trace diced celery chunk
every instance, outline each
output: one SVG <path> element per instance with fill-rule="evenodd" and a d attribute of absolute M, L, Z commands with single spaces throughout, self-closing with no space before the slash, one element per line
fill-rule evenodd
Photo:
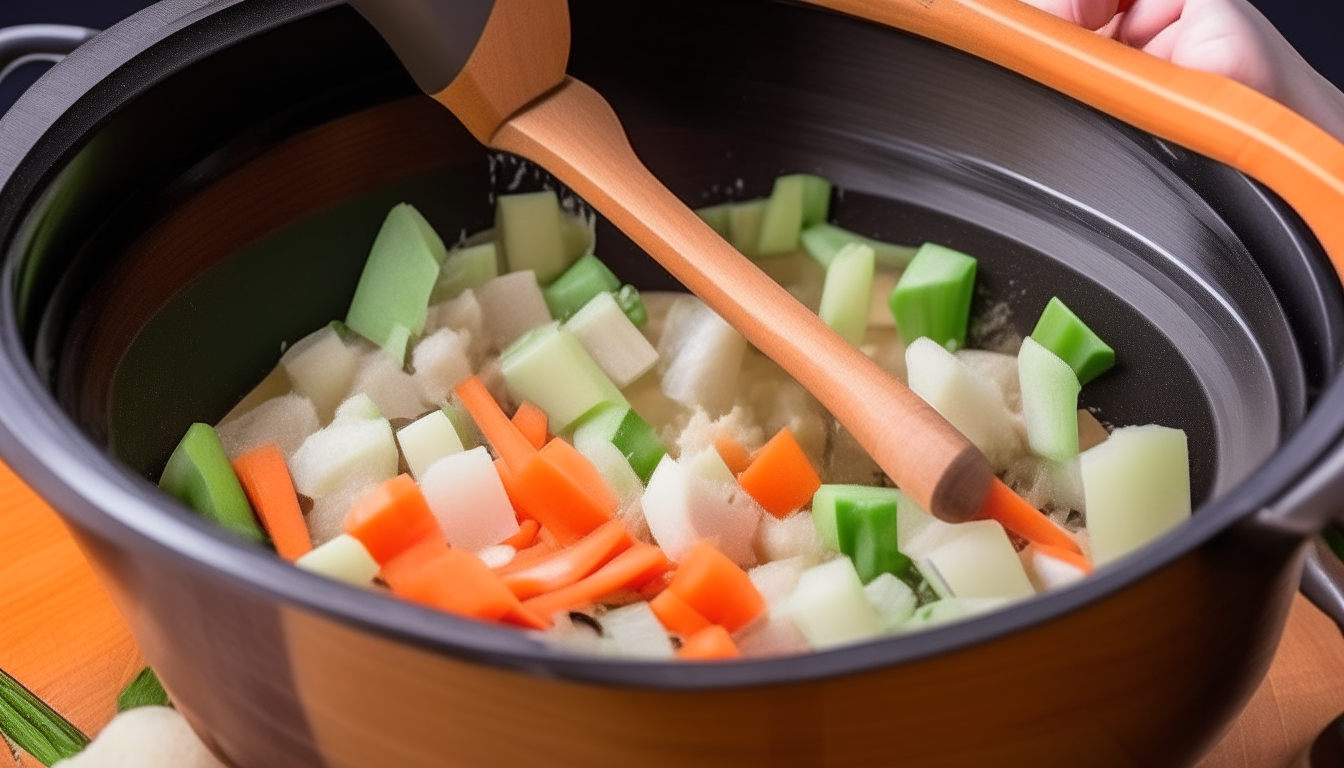
<path fill-rule="evenodd" d="M 546 411 L 556 432 L 565 431 L 580 417 L 599 404 L 606 402 L 629 405 L 621 393 L 592 358 L 573 334 L 554 322 L 529 332 L 504 351 L 500 359 L 501 372 L 510 392 L 518 401 L 529 400 Z"/>
<path fill-rule="evenodd" d="M 918 602 L 915 592 L 904 582 L 890 573 L 882 573 L 865 585 L 864 592 L 877 612 L 884 631 L 893 631 L 909 620 L 915 612 Z"/>
<path fill-rule="evenodd" d="M 412 475 L 417 481 L 423 478 L 426 469 L 438 459 L 462 452 L 463 446 L 455 428 L 446 414 L 441 409 L 425 415 L 396 432 L 396 439 Z"/>
<path fill-rule="evenodd" d="M 757 250 L 758 256 L 770 256 L 786 254 L 797 250 L 799 238 L 802 228 L 804 201 L 806 184 L 802 175 L 777 177 L 763 216 Z"/>
<path fill-rule="evenodd" d="M 558 278 L 543 290 L 543 296 L 553 318 L 562 322 L 569 319 L 597 295 L 618 290 L 621 283 L 605 264 L 594 255 L 590 254 L 579 259 Z"/>
<path fill-rule="evenodd" d="M 465 290 L 477 288 L 498 276 L 497 245 L 492 241 L 483 244 L 455 249 L 449 253 L 443 263 L 436 283 L 430 297 L 430 302 L 435 303 L 452 299 Z"/>
<path fill-rule="evenodd" d="M 802 224 L 803 229 L 828 221 L 832 192 L 832 184 L 826 179 L 812 174 L 800 174 L 803 185 L 803 201 Z"/>
<path fill-rule="evenodd" d="M 768 201 L 764 199 L 729 204 L 729 242 L 740 252 L 749 257 L 758 256 L 762 225 Z"/>
<path fill-rule="evenodd" d="M 861 344 L 867 327 L 875 265 L 873 248 L 860 243 L 847 245 L 834 259 L 827 270 L 819 312 L 821 319 L 854 347 Z"/>
<path fill-rule="evenodd" d="M 920 569 L 942 597 L 1018 599 L 1033 596 L 1035 592 L 1022 563 L 1002 526 L 994 520 L 984 520 L 957 525 L 954 537 L 931 552 L 920 563 Z"/>
<path fill-rule="evenodd" d="M 729 239 L 730 231 L 730 212 L 731 204 L 722 204 L 695 209 L 695 213 L 718 234 L 725 239 Z"/>
<path fill-rule="evenodd" d="M 813 495 L 812 512 L 819 537 L 831 548 L 850 557 L 862 581 L 867 584 L 883 572 L 902 577 L 909 569 L 912 562 L 898 549 L 898 496 L 894 489 L 852 485 L 824 485 Z"/>
<path fill-rule="evenodd" d="M 1078 454 L 1079 444 L 1077 400 L 1081 387 L 1073 369 L 1050 350 L 1028 337 L 1023 343 L 1018 356 L 1023 412 L 1031 448 L 1038 454 L 1057 462 L 1065 462 Z"/>
<path fill-rule="evenodd" d="M 207 424 L 195 423 L 188 430 L 170 457 L 159 481 L 160 488 L 203 515 L 236 534 L 260 543 L 268 542 L 268 538 L 256 521 L 246 496 L 214 429 Z"/>
<path fill-rule="evenodd" d="M 622 286 L 619 290 L 615 292 L 614 297 L 622 310 L 635 326 L 642 329 L 648 322 L 649 318 L 647 310 L 638 290 L 632 285 L 627 284 Z"/>
<path fill-rule="evenodd" d="M 572 263 L 583 256 L 594 252 L 595 244 L 595 223 L 582 214 L 561 213 L 561 228 L 567 262 Z"/>
<path fill-rule="evenodd" d="M 360 586 L 369 586 L 379 571 L 379 566 L 361 542 L 348 534 L 341 534 L 304 555 L 294 562 L 297 567 L 341 581 Z"/>
<path fill-rule="evenodd" d="M 547 190 L 540 192 L 499 196 L 496 206 L 496 220 L 497 242 L 501 246 L 510 272 L 533 270 L 540 284 L 547 284 L 563 273 L 569 264 L 558 197 L 554 191 Z"/>
<path fill-rule="evenodd" d="M 828 267 L 835 256 L 844 247 L 853 243 L 862 243 L 874 249 L 875 261 L 878 266 L 896 269 L 903 269 L 910 263 L 918 249 L 911 247 L 896 245 L 872 239 L 827 223 L 820 223 L 805 228 L 800 237 L 801 245 L 808 254 L 824 267 Z"/>
<path fill-rule="evenodd" d="M 654 367 L 658 360 L 658 354 L 656 350 L 622 310 L 611 293 L 603 292 L 597 294 L 564 324 L 564 328 L 575 334 L 594 360 L 618 388 L 624 388 Z"/>
<path fill-rule="evenodd" d="M 1087 509 L 1088 530 L 1094 562 L 1099 566 L 1115 560 L 1142 546 L 1191 516 L 1188 448 L 1184 431 L 1158 426 L 1138 426 L 1118 429 L 1104 442 L 1081 455 L 1081 470 Z"/>
<path fill-rule="evenodd" d="M 922 337 L 927 337 L 953 351 L 964 346 L 965 342 L 977 263 L 975 259 L 957 251 L 936 244 L 926 243 L 919 250 L 903 274 L 891 296 L 890 303 L 902 339 L 909 344 Z"/>
<path fill-rule="evenodd" d="M 666 451 L 654 428 L 629 406 L 608 403 L 599 406 L 584 416 L 575 429 L 574 438 L 575 445 L 592 440 L 604 440 L 613 444 L 626 458 L 642 483 L 647 483 Z"/>
<path fill-rule="evenodd" d="M 382 347 L 398 362 L 404 362 L 407 344 L 410 338 L 423 332 L 428 304 L 446 254 L 442 241 L 414 207 L 403 203 L 391 209 L 376 237 L 358 284 L 345 321 L 348 327 Z"/>
<path fill-rule="evenodd" d="M 1113 366 L 1115 361 L 1115 351 L 1104 342 L 1066 306 L 1057 296 L 1048 303 L 1031 335 L 1036 341 L 1062 359 L 1072 368 L 1080 384 L 1086 384 Z"/>

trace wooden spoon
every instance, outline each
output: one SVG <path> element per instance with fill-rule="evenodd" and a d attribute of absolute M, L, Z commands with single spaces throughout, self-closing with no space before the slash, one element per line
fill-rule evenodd
<path fill-rule="evenodd" d="M 426 92 L 453 112 L 482 144 L 535 161 L 591 204 L 766 355 L 782 366 L 825 406 L 908 496 L 937 516 L 952 523 L 968 520 L 980 511 L 995 478 L 988 460 L 933 408 L 838 335 L 718 235 L 649 172 L 635 154 L 614 111 L 597 92 L 565 73 L 569 51 L 569 20 L 566 0 L 497 0 L 492 4 L 479 0 L 354 0 L 352 4 L 378 28 Z M 480 30 L 465 56 L 470 30 Z"/>

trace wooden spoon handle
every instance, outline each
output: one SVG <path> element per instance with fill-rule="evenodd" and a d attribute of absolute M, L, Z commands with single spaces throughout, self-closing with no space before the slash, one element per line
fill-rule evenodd
<path fill-rule="evenodd" d="M 570 77 L 561 87 L 514 116 L 495 133 L 490 145 L 528 158 L 542 165 L 596 208 L 769 357 L 776 361 L 821 401 L 908 495 L 942 519 L 963 521 L 978 512 L 994 474 L 986 458 L 929 405 L 838 335 L 726 242 L 659 182 L 636 156 L 614 111 L 597 92 Z"/>
<path fill-rule="evenodd" d="M 1344 146 L 1319 127 L 1274 100 L 1228 78 L 1180 67 L 1079 27 L 1016 0 L 809 0 L 813 4 L 921 35 L 999 64 L 1148 132 L 1236 168 L 1270 187 L 1294 208 L 1320 240 L 1339 273 L 1344 268 Z"/>

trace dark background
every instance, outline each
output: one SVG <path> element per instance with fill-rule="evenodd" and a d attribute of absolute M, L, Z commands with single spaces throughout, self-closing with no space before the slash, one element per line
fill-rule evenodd
<path fill-rule="evenodd" d="M 1283 31 L 1285 35 L 1319 71 L 1338 85 L 1344 86 L 1344 48 L 1339 39 L 1344 30 L 1344 4 L 1339 0 L 1254 0 L 1255 4 Z M 41 22 L 78 24 L 100 28 L 110 26 L 118 19 L 150 4 L 152 0 L 0 0 L 0 27 L 16 24 Z M 25 68 L 0 86 L 0 111 L 6 109 L 17 95 L 41 73 L 43 66 L 33 65 Z"/>

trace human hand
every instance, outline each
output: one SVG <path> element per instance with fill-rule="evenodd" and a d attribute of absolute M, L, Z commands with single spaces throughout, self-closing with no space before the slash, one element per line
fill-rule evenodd
<path fill-rule="evenodd" d="M 1030 4 L 1180 66 L 1210 72 L 1238 81 L 1285 104 L 1344 141 L 1344 95 L 1311 67 L 1266 18 L 1247 0 L 1134 0 L 1131 7 L 1121 13 L 1122 0 L 1024 0 Z"/>

